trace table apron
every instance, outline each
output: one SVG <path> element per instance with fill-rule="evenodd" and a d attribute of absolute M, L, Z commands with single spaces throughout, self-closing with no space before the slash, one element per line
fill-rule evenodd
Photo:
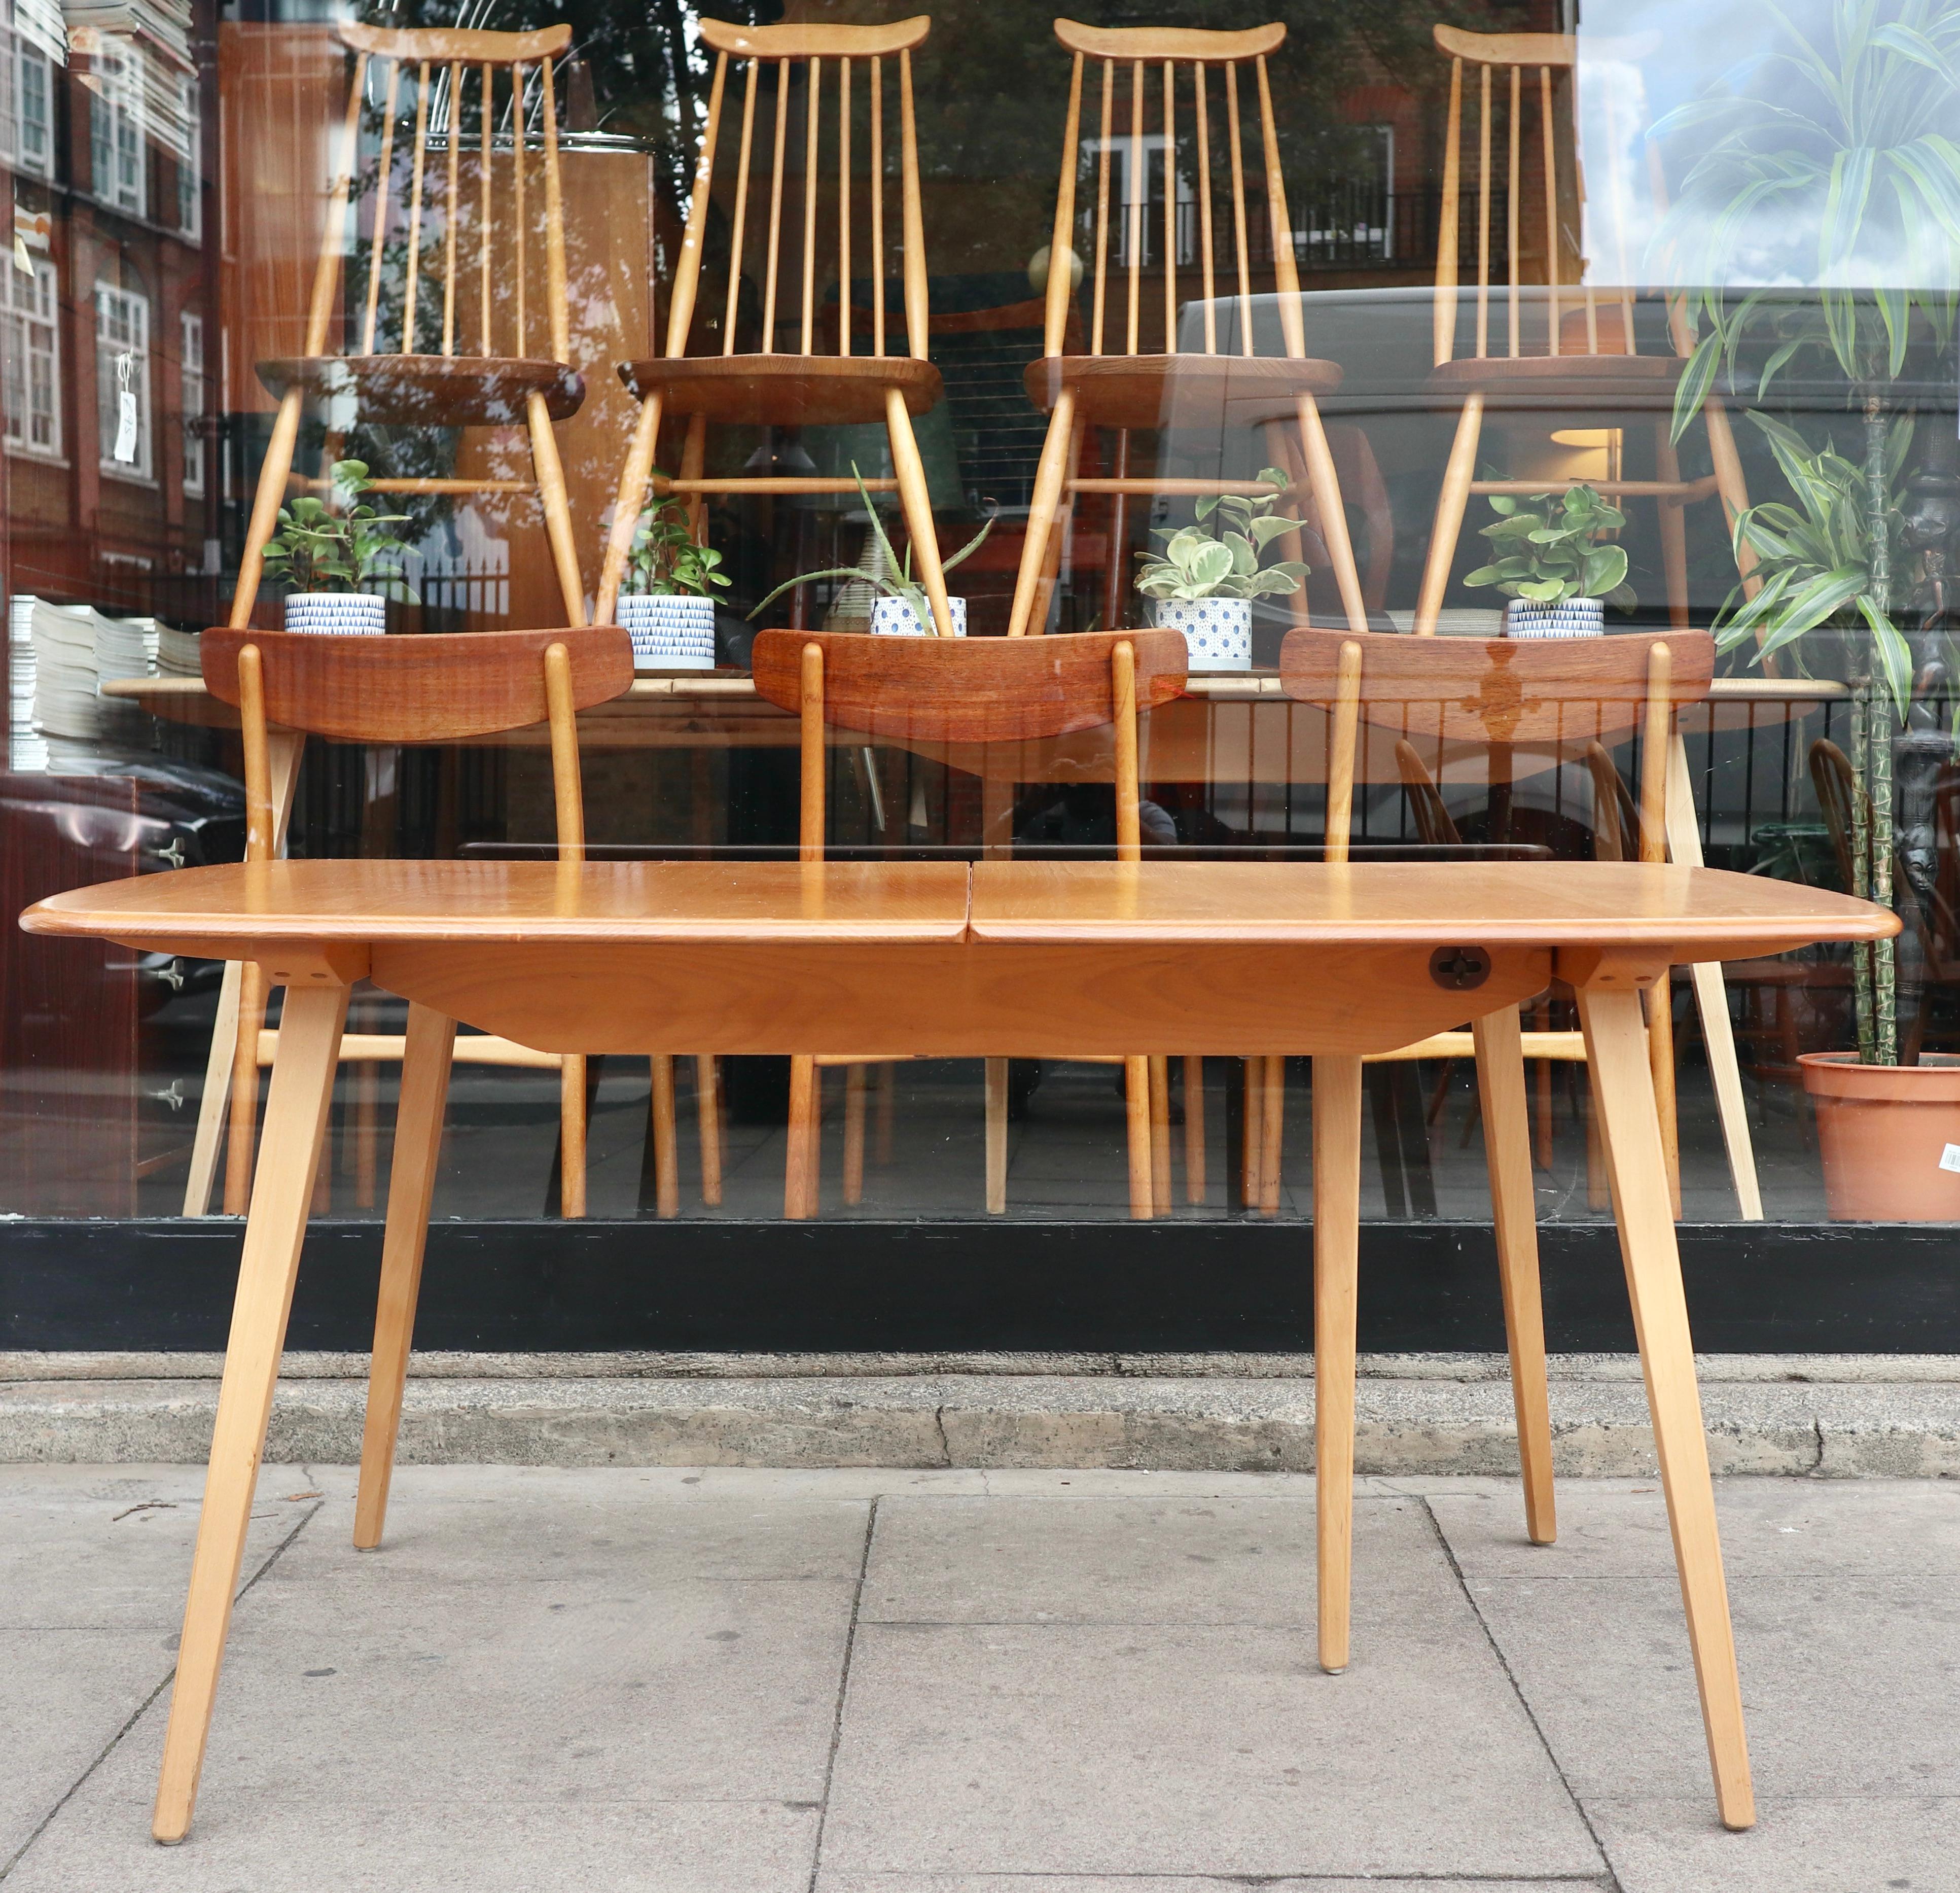
<path fill-rule="evenodd" d="M 1354 1053 L 1390 1050 L 1532 996 L 1550 983 L 1552 954 L 1543 947 L 1496 948 L 1488 978 L 1472 992 L 1444 988 L 1430 975 L 1431 947 L 1253 943 L 890 944 L 793 942 L 775 943 L 376 943 L 369 973 L 376 984 L 476 1027 L 544 1051 L 950 1056 Z"/>

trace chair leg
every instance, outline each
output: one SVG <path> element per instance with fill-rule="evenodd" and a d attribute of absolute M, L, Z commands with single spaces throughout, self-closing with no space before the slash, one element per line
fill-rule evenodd
<path fill-rule="evenodd" d="M 886 391 L 886 414 L 894 470 L 909 535 L 913 565 L 929 601 L 939 636 L 950 636 L 953 630 L 946 586 L 924 469 L 902 394 L 895 388 Z"/>
<path fill-rule="evenodd" d="M 723 1149 L 718 1083 L 718 1061 L 713 1055 L 698 1055 L 695 1060 L 697 1114 L 703 1204 L 718 1207 L 722 1201 Z"/>
<path fill-rule="evenodd" d="M 614 623 L 617 601 L 638 518 L 645 505 L 662 416 L 662 396 L 657 391 L 643 400 L 636 427 L 622 472 L 606 549 L 599 591 L 595 603 L 594 622 L 603 625 Z"/>
<path fill-rule="evenodd" d="M 1131 527 L 1130 496 L 1120 491 L 1109 496 L 1101 620 L 1102 629 L 1112 630 L 1123 626 L 1128 594 L 1128 564 Z M 1131 476 L 1130 430 L 1116 429 L 1109 464 L 1112 477 L 1121 480 Z M 1080 464 L 1071 458 L 1071 468 Z"/>
<path fill-rule="evenodd" d="M 1359 633 L 1367 630 L 1367 614 L 1332 456 L 1316 401 L 1309 393 L 1299 397 L 1297 414 L 1302 444 L 1323 543 L 1326 544 L 1351 629 Z"/>
<path fill-rule="evenodd" d="M 856 1206 L 862 1200 L 864 1167 L 865 1098 L 867 1068 L 860 1063 L 847 1066 L 844 1149 L 843 1199 L 848 1206 Z"/>
<path fill-rule="evenodd" d="M 242 964 L 236 961 L 225 963 L 208 1053 L 183 1211 L 186 1219 L 208 1216 L 221 1141 L 225 1127 L 237 1038 Z"/>
<path fill-rule="evenodd" d="M 245 1238 L 199 1527 L 153 1819 L 154 1837 L 170 1844 L 182 1840 L 189 1827 L 284 1340 L 345 1015 L 347 987 L 296 988 L 288 995 L 268 1104 L 266 1161 L 256 1179 Z"/>
<path fill-rule="evenodd" d="M 1349 1660 L 1360 1126 L 1360 1060 L 1352 1056 L 1317 1055 L 1313 1060 L 1314 1283 L 1319 1661 L 1330 1675 L 1342 1672 Z"/>
<path fill-rule="evenodd" d="M 552 422 L 543 394 L 534 391 L 528 396 L 527 409 L 533 458 L 548 539 L 569 626 L 581 627 L 589 622 L 564 474 Z"/>
<path fill-rule="evenodd" d="M 1187 1203 L 1200 1206 L 1206 1201 L 1207 1192 L 1204 1061 L 1201 1055 L 1186 1055 L 1183 1060 L 1185 1128 L 1184 1153 Z"/>
<path fill-rule="evenodd" d="M 1149 1062 L 1145 1057 L 1125 1057 L 1124 1064 L 1128 1132 L 1128 1170 L 1131 1217 L 1135 1220 L 1150 1219 L 1153 1215 Z"/>
<path fill-rule="evenodd" d="M 1663 1211 L 1666 1167 L 1636 992 L 1580 989 L 1578 1004 L 1601 1115 L 1603 1142 L 1699 1689 L 1720 1819 L 1732 1830 L 1752 1826 L 1755 1815 L 1744 1723 L 1707 1449 L 1673 1219 Z"/>
<path fill-rule="evenodd" d="M 896 1066 L 888 1060 L 880 1064 L 878 1076 L 876 1161 L 882 1166 L 891 1164 L 893 1156 L 895 1119 Z"/>
<path fill-rule="evenodd" d="M 1241 1061 L 1242 1111 L 1241 1192 L 1243 1206 L 1249 1210 L 1258 1209 L 1263 1198 L 1262 1164 L 1264 1146 L 1263 1127 L 1264 1058 L 1254 1056 Z"/>
<path fill-rule="evenodd" d="M 383 1537 L 434 1182 L 437 1176 L 457 1027 L 454 1021 L 419 1004 L 410 1004 L 383 1238 L 384 1244 L 352 1540 L 357 1549 L 374 1549 Z"/>
<path fill-rule="evenodd" d="M 1472 393 L 1466 397 L 1443 476 L 1413 626 L 1417 635 L 1433 635 L 1436 630 L 1473 483 L 1484 406 L 1483 395 Z"/>
<path fill-rule="evenodd" d="M 1010 621 L 1009 636 L 1038 634 L 1044 626 L 1032 621 L 1033 608 L 1046 558 L 1049 535 L 1055 527 L 1066 482 L 1071 473 L 1070 448 L 1075 438 L 1074 393 L 1064 388 L 1058 397 L 1036 471 Z"/>
<path fill-rule="evenodd" d="M 263 1024 L 269 994 L 263 970 L 256 962 L 247 962 L 241 973 L 237 1029 L 234 1041 L 224 1206 L 227 1216 L 243 1215 L 249 1204 L 253 1167 L 259 1085 L 258 1041 Z"/>
<path fill-rule="evenodd" d="M 1152 1187 L 1153 1208 L 1160 1213 L 1168 1213 L 1172 1202 L 1171 1145 L 1169 1129 L 1169 1067 L 1167 1057 L 1159 1056 L 1148 1060 L 1149 1085 L 1151 1127 Z"/>
<path fill-rule="evenodd" d="M 584 1218 L 587 1209 L 587 1059 L 584 1055 L 566 1054 L 561 1061 L 560 1147 L 560 1213 L 566 1219 Z"/>
<path fill-rule="evenodd" d="M 786 1219 L 808 1219 L 816 1211 L 819 1195 L 816 1172 L 819 1155 L 818 1113 L 820 1108 L 819 1076 L 813 1056 L 798 1056 L 791 1057 L 784 1215 Z"/>
<path fill-rule="evenodd" d="M 683 481 L 698 481 L 705 470 L 707 416 L 703 413 L 690 416 L 684 436 L 679 476 Z M 691 492 L 685 498 L 689 531 L 698 540 L 701 538 L 707 507 L 706 496 Z"/>
<path fill-rule="evenodd" d="M 262 573 L 262 551 L 273 534 L 284 499 L 297 442 L 304 399 L 304 390 L 294 386 L 282 398 L 259 473 L 228 622 L 231 629 L 241 629 L 249 625 Z"/>
<path fill-rule="evenodd" d="M 988 1215 L 1004 1215 L 1007 1206 L 1009 1060 L 991 1058 L 985 1060 L 985 1197 Z"/>
<path fill-rule="evenodd" d="M 1685 633 L 1690 627 L 1690 609 L 1683 502 L 1662 495 L 1657 499 L 1659 532 L 1672 629 Z M 1678 484 L 1680 479 L 1678 459 L 1666 419 L 1655 423 L 1656 473 L 1659 481 Z"/>
<path fill-rule="evenodd" d="M 1029 620 L 1030 628 L 1037 632 L 1045 629 L 1071 531 L 1075 501 L 1073 489 L 1065 485 L 1053 524 L 1048 534 L 1048 546 Z M 1074 425 L 1068 448 L 1067 465 L 1071 473 L 1080 467 L 1083 428 L 1079 422 Z"/>
<path fill-rule="evenodd" d="M 1266 1218 L 1277 1217 L 1280 1203 L 1284 1105 L 1284 1059 L 1278 1055 L 1269 1055 L 1263 1060 L 1260 1209 Z"/>
<path fill-rule="evenodd" d="M 1534 1544 L 1550 1544 L 1556 1538 L 1555 1506 L 1535 1199 L 1519 1014 L 1513 1005 L 1472 1025 L 1519 1440 L 1528 1536 Z"/>
<path fill-rule="evenodd" d="M 651 1057 L 650 1107 L 654 1150 L 657 1216 L 670 1219 L 679 1215 L 679 1198 L 673 1060 L 671 1055 L 656 1054 Z"/>

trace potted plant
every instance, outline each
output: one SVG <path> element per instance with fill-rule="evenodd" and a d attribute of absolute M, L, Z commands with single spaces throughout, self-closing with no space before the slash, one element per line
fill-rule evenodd
<path fill-rule="evenodd" d="M 637 669 L 712 670 L 714 667 L 714 589 L 727 587 L 730 581 L 719 569 L 722 555 L 695 540 L 683 502 L 672 496 L 649 503 L 639 517 L 628 556 L 626 583 L 616 607 L 619 622 L 628 633 Z"/>
<path fill-rule="evenodd" d="M 1480 531 L 1500 556 L 1465 575 L 1466 586 L 1494 586 L 1507 597 L 1503 632 L 1509 637 L 1538 639 L 1589 637 L 1602 634 L 1605 603 L 1630 610 L 1637 601 L 1626 583 L 1628 554 L 1618 544 L 1596 543 L 1601 535 L 1624 527 L 1625 515 L 1588 486 L 1578 483 L 1557 498 L 1549 492 L 1523 499 L 1497 493 L 1488 497 L 1499 519 Z"/>
<path fill-rule="evenodd" d="M 937 635 L 928 594 L 912 576 L 909 545 L 902 559 L 891 545 L 854 461 L 851 470 L 870 521 L 878 554 L 865 566 L 826 569 L 798 575 L 775 588 L 749 614 L 752 620 L 779 597 L 801 585 L 830 578 L 870 587 L 874 591 L 870 627 L 872 634 L 896 636 Z M 989 535 L 994 521 L 991 515 L 978 534 L 957 553 L 943 562 L 943 570 L 950 572 L 975 551 Z M 948 597 L 953 636 L 966 635 L 968 602 L 964 597 Z"/>
<path fill-rule="evenodd" d="M 333 464 L 331 472 L 331 503 L 310 496 L 297 498 L 278 512 L 276 530 L 263 550 L 264 566 L 292 586 L 284 603 L 285 627 L 289 633 L 380 636 L 385 631 L 385 598 L 392 594 L 413 601 L 415 595 L 400 576 L 406 550 L 393 532 L 409 516 L 380 514 L 361 497 L 371 489 L 366 463 L 346 459 Z"/>
<path fill-rule="evenodd" d="M 1298 591 L 1309 569 L 1300 561 L 1262 562 L 1274 541 L 1300 530 L 1302 521 L 1276 515 L 1274 509 L 1290 483 L 1284 472 L 1268 467 L 1257 477 L 1272 490 L 1263 496 L 1219 495 L 1202 496 L 1195 507 L 1198 524 L 1177 529 L 1153 529 L 1153 535 L 1166 541 L 1160 552 L 1141 553 L 1136 590 L 1154 601 L 1157 625 L 1183 633 L 1192 669 L 1240 671 L 1251 668 L 1251 615 L 1255 598 L 1288 595 Z"/>

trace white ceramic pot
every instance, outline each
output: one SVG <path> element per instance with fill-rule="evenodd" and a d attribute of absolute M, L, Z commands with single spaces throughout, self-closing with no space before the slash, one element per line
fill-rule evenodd
<path fill-rule="evenodd" d="M 628 632 L 636 670 L 680 670 L 711 671 L 714 667 L 714 609 L 712 600 L 690 594 L 624 594 L 617 600 L 616 621 Z"/>
<path fill-rule="evenodd" d="M 899 599 L 881 594 L 873 601 L 870 628 L 873 635 L 917 636 L 932 634 L 908 604 Z M 965 637 L 967 623 L 967 600 L 963 597 L 949 597 L 948 605 L 954 636 Z"/>
<path fill-rule="evenodd" d="M 1504 611 L 1504 636 L 1513 639 L 1558 639 L 1594 637 L 1603 635 L 1603 601 L 1598 598 L 1574 598 L 1556 605 L 1544 605 L 1517 599 L 1509 600 Z"/>
<path fill-rule="evenodd" d="M 1194 601 L 1157 600 L 1154 607 L 1157 626 L 1182 632 L 1186 641 L 1188 668 L 1198 671 L 1247 671 L 1252 667 L 1252 601 L 1242 598 L 1216 598 Z"/>
<path fill-rule="evenodd" d="M 380 596 L 361 593 L 314 591 L 289 594 L 284 602 L 285 628 L 288 633 L 347 636 L 382 636 L 385 630 L 385 600 Z"/>

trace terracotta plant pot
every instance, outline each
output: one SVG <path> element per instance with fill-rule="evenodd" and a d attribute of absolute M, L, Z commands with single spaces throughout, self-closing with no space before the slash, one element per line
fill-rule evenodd
<path fill-rule="evenodd" d="M 1803 1053 L 1798 1060 L 1816 1114 L 1828 1213 L 1833 1219 L 1881 1222 L 1960 1222 L 1960 1054 L 1924 1054 L 1917 1066 L 1885 1067 L 1862 1064 L 1852 1053 Z"/>

